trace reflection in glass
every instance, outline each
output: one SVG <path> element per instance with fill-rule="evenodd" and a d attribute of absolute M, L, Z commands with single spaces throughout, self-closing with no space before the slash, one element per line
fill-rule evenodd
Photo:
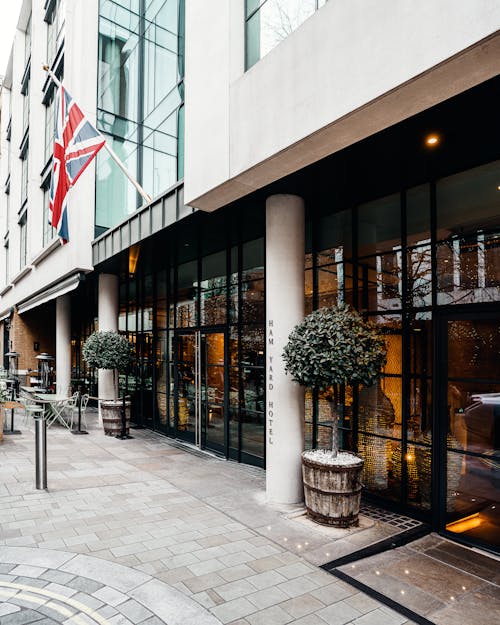
<path fill-rule="evenodd" d="M 429 184 L 424 184 L 407 190 L 406 195 L 407 245 L 412 246 L 419 246 L 430 241 L 430 203 L 431 193 Z"/>
<path fill-rule="evenodd" d="M 343 276 L 343 264 L 337 265 L 326 265 L 318 268 L 318 308 L 336 306 L 341 299 Z"/>
<path fill-rule="evenodd" d="M 287 37 L 323 4 L 326 0 L 267 0 L 263 2 L 259 0 L 247 0 L 246 5 L 246 68 L 249 68 Z"/>
<path fill-rule="evenodd" d="M 263 279 L 259 279 L 255 280 L 248 280 L 241 283 L 241 295 L 242 299 L 241 304 L 241 309 L 242 321 L 246 323 L 251 322 L 262 322 L 265 317 L 265 287 Z M 246 272 L 248 276 L 250 272 Z"/>
<path fill-rule="evenodd" d="M 495 380 L 500 380 L 500 327 L 497 319 L 487 320 L 482 319 L 474 320 L 454 320 L 448 322 L 448 377 L 453 378 L 483 378 Z"/>
<path fill-rule="evenodd" d="M 177 404 L 176 409 L 177 415 L 177 430 L 180 432 L 189 432 L 194 433 L 195 429 L 195 339 L 194 334 L 178 335 L 177 342 Z"/>
<path fill-rule="evenodd" d="M 202 258 L 202 276 L 200 297 L 201 303 L 201 325 L 214 325 L 226 323 L 226 298 L 227 294 L 226 285 L 227 281 L 226 276 L 226 253 L 225 251 Z"/>
<path fill-rule="evenodd" d="M 499 238 L 498 223 L 498 169 L 499 165 L 498 161 L 441 179 L 436 186 L 437 202 L 438 274 L 438 304 L 448 304 L 497 301 L 500 283 L 500 275 L 498 267 L 498 242 Z"/>
<path fill-rule="evenodd" d="M 201 387 L 202 409 L 202 422 L 205 432 L 205 445 L 209 448 L 224 448 L 224 429 L 225 417 L 224 412 L 225 392 L 224 369 L 224 333 L 202 333 L 201 338 Z"/>
<path fill-rule="evenodd" d="M 107 135 L 117 153 L 137 179 L 153 197 L 172 186 L 182 173 L 183 146 L 179 145 L 183 135 L 183 78 L 184 2 L 180 0 L 163 0 L 146 4 L 140 9 L 129 2 L 120 4 L 111 0 L 101 0 L 99 10 L 98 128 Z M 98 155 L 96 209 L 96 225 L 99 231 L 114 225 L 137 208 L 140 199 L 113 161 L 102 152 Z"/>
<path fill-rule="evenodd" d="M 157 336 L 155 358 L 155 378 L 156 402 L 158 418 L 160 426 L 166 427 L 167 423 L 167 405 L 166 398 L 168 391 L 168 364 L 167 341 L 167 332 L 159 332 Z"/>
<path fill-rule="evenodd" d="M 401 247 L 401 228 L 400 195 L 395 194 L 361 205 L 358 209 L 358 227 L 359 231 L 358 242 L 358 250 L 359 256 L 366 256 L 392 251 Z"/>
<path fill-rule="evenodd" d="M 197 273 L 197 264 L 195 260 L 191 262 L 178 265 L 176 314 L 177 318 L 177 327 L 191 327 L 196 325 L 196 309 L 198 276 Z"/>
<path fill-rule="evenodd" d="M 406 277 L 407 281 L 408 301 L 408 305 L 417 307 L 428 306 L 432 304 L 432 256 L 430 243 L 410 248 L 407 250 L 407 273 Z"/>
<path fill-rule="evenodd" d="M 448 322 L 448 376 L 447 399 L 448 423 L 447 446 L 447 530 L 486 542 L 494 546 L 499 546 L 500 526 L 498 486 L 500 447 L 500 324 L 498 318 L 481 318 L 476 320 L 453 320 Z"/>
<path fill-rule="evenodd" d="M 313 310 L 313 269 L 306 269 L 305 274 L 305 315 L 310 314 Z"/>

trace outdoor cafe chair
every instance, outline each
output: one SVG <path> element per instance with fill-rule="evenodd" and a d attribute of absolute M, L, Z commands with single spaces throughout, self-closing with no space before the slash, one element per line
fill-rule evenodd
<path fill-rule="evenodd" d="M 24 420 L 24 424 L 28 425 L 30 421 L 30 417 L 32 418 L 38 415 L 43 417 L 44 411 L 44 406 L 40 404 L 34 403 L 32 399 L 21 395 L 18 398 L 19 403 L 21 403 L 25 412 Z"/>
<path fill-rule="evenodd" d="M 77 396 L 75 402 L 68 405 L 71 411 L 71 417 L 70 428 L 73 429 L 74 420 L 78 424 L 79 409 L 78 402 L 78 393 L 76 393 Z M 81 422 L 87 430 L 87 424 L 85 415 L 87 406 L 89 399 L 89 393 L 81 395 L 81 404 L 80 408 L 81 412 Z"/>

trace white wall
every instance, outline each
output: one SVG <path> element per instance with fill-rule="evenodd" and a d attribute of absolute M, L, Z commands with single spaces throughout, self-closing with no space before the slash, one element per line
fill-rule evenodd
<path fill-rule="evenodd" d="M 212 3 L 193 0 L 186 7 L 186 152 L 185 198 L 187 203 L 206 210 L 213 210 L 228 202 L 479 83 L 500 72 L 500 38 L 477 45 L 500 28 L 500 1 L 492 0 L 368 0 L 330 1 L 245 74 L 242 67 L 244 57 L 243 0 L 218 2 L 216 12 Z"/>
<path fill-rule="evenodd" d="M 77 269 L 92 270 L 91 243 L 94 237 L 94 203 L 95 165 L 91 164 L 70 192 L 68 213 L 70 242 L 64 246 L 57 246 L 40 262 L 32 266 L 32 271 L 19 280 L 0 300 L 0 313 Z M 44 0 L 33 0 L 32 55 L 31 59 L 29 177 L 28 200 L 28 267 L 43 251 L 43 193 L 40 187 L 42 180 L 40 175 L 45 164 L 45 107 L 42 103 L 42 90 L 46 75 L 41 66 L 45 62 L 47 25 L 43 20 L 43 10 Z M 73 0 L 66 2 L 65 39 L 65 63 L 64 84 L 87 116 L 94 124 L 96 116 L 97 65 L 98 43 L 98 0 Z M 22 138 L 22 123 L 23 97 L 20 92 L 20 83 L 24 69 L 24 32 L 17 31 L 13 59 L 11 169 L 10 236 L 11 278 L 19 272 L 19 228 L 17 224 L 17 214 L 20 207 L 21 164 L 18 147 Z M 4 269 L 4 255 L 0 253 L 0 292 L 5 288 Z M 2 154 L 1 172 L 5 171 Z"/>

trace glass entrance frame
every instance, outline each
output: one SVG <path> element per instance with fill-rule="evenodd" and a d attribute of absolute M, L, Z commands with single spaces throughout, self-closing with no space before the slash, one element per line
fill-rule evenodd
<path fill-rule="evenodd" d="M 349 199 L 352 207 L 333 213 L 310 212 L 310 237 L 305 257 L 305 306 L 307 311 L 344 301 L 361 311 L 366 318 L 377 323 L 385 334 L 388 357 L 380 383 L 372 388 L 344 389 L 341 430 L 345 446 L 358 451 L 365 457 L 365 497 L 432 523 L 434 529 L 453 535 L 445 527 L 451 521 L 445 495 L 446 467 L 438 458 L 459 453 L 443 439 L 443 392 L 448 383 L 441 374 L 447 367 L 447 325 L 440 320 L 446 315 L 465 314 L 470 319 L 498 310 L 500 303 L 500 212 L 498 208 L 498 175 L 500 164 L 498 160 L 358 204 Z M 321 447 L 330 437 L 324 401 L 320 394 L 307 393 L 306 398 L 306 447 Z M 498 472 L 498 443 L 492 442 L 488 451 L 476 457 Z M 499 548 L 468 533 L 462 541 L 493 549 Z"/>
<path fill-rule="evenodd" d="M 120 330 L 138 347 L 134 367 L 126 380 L 127 392 L 135 396 L 133 421 L 175 438 L 195 442 L 194 421 L 194 385 L 179 377 L 179 367 L 190 365 L 194 372 L 194 355 L 186 362 L 179 358 L 179 341 L 191 342 L 193 355 L 195 333 L 199 332 L 209 351 L 211 339 L 223 334 L 224 363 L 208 361 L 206 376 L 219 377 L 223 369 L 224 390 L 217 384 L 208 383 L 204 399 L 208 425 L 202 432 L 202 446 L 234 460 L 260 466 L 265 465 L 265 364 L 264 237 L 264 210 L 253 207 L 251 213 L 233 213 L 207 216 L 202 213 L 192 215 L 157 236 L 163 240 L 151 246 L 144 255 L 140 250 L 134 273 L 124 276 L 120 290 Z M 156 255 L 154 270 L 144 259 L 152 249 Z M 192 408 L 192 428 L 189 421 L 189 412 Z M 185 390 L 185 407 L 180 395 Z"/>
<path fill-rule="evenodd" d="M 438 347 L 441 358 L 436 402 L 439 415 L 436 442 L 439 452 L 436 457 L 435 473 L 439 484 L 434 496 L 439 514 L 441 529 L 455 540 L 468 544 L 472 542 L 487 549 L 500 550 L 500 317 L 500 311 L 476 310 L 472 312 L 462 311 L 445 311 L 439 317 Z"/>
<path fill-rule="evenodd" d="M 174 337 L 175 353 L 174 367 L 175 383 L 174 406 L 176 436 L 192 443 L 202 449 L 210 450 L 228 457 L 228 403 L 226 332 L 223 328 L 204 330 L 178 331 Z"/>

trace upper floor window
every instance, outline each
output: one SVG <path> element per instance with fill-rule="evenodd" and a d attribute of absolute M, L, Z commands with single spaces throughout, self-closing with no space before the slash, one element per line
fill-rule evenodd
<path fill-rule="evenodd" d="M 21 205 L 23 205 L 27 198 L 28 192 L 28 151 L 27 148 L 21 157 L 22 159 L 22 171 L 21 192 Z"/>
<path fill-rule="evenodd" d="M 56 234 L 56 229 L 52 227 L 50 222 L 49 199 L 50 175 L 44 184 L 43 214 L 42 216 L 43 220 L 43 247 L 44 247 L 53 240 Z"/>
<path fill-rule="evenodd" d="M 30 59 L 31 53 L 31 37 L 32 23 L 32 19 L 31 15 L 30 15 L 26 29 L 25 34 L 25 64 L 27 64 L 29 59 Z"/>
<path fill-rule="evenodd" d="M 30 77 L 28 76 L 23 87 L 23 93 L 24 97 L 23 106 L 23 135 L 28 128 L 29 124 L 30 100 Z"/>
<path fill-rule="evenodd" d="M 45 20 L 47 23 L 47 63 L 51 65 L 56 55 L 63 38 L 63 28 L 65 21 L 65 0 L 49 0 L 46 4 L 46 9 Z"/>
<path fill-rule="evenodd" d="M 302 24 L 305 20 L 326 3 L 327 0 L 246 0 L 246 70 L 251 67 Z"/>
<path fill-rule="evenodd" d="M 23 269 L 27 264 L 28 255 L 27 234 L 27 211 L 25 210 L 19 220 L 20 234 L 20 269 Z"/>
<path fill-rule="evenodd" d="M 54 144 L 56 113 L 56 105 L 58 89 L 53 80 L 50 80 L 44 93 L 42 101 L 45 106 L 45 141 L 44 162 L 46 165 L 52 157 Z M 57 66 L 52 69 L 56 77 L 62 82 L 64 75 L 64 56 L 61 56 L 57 65 Z"/>

